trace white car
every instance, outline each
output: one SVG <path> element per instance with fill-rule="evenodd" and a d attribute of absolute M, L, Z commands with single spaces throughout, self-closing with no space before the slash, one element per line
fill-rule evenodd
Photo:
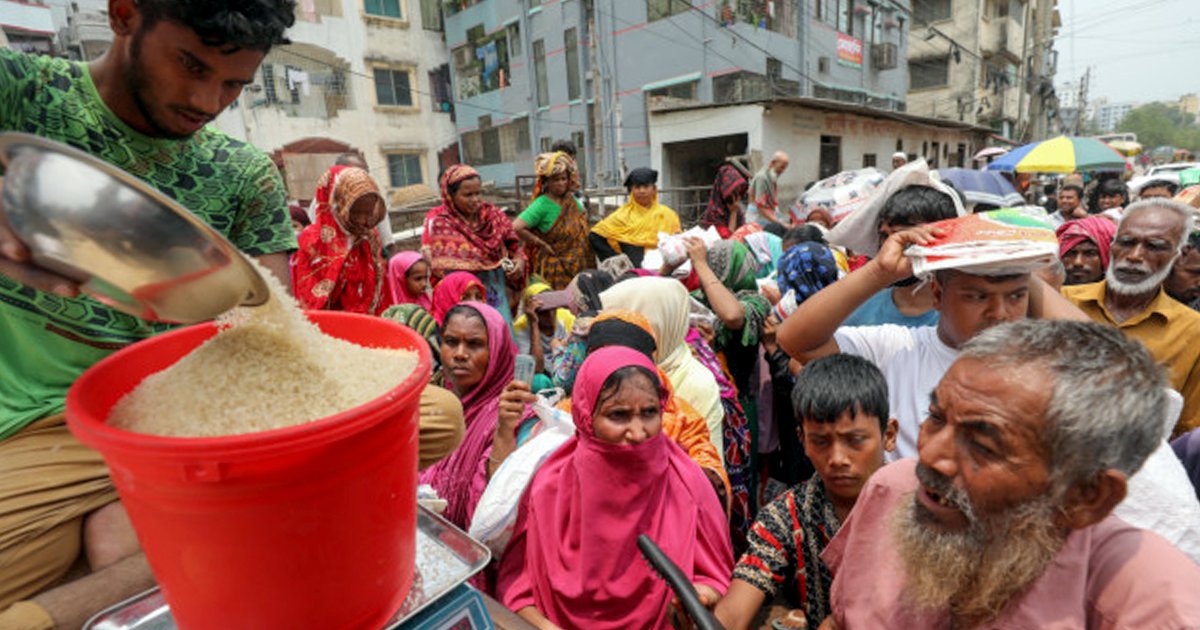
<path fill-rule="evenodd" d="M 1166 180 L 1178 185 L 1180 181 L 1180 171 L 1196 168 L 1200 168 L 1200 162 L 1187 162 L 1185 163 L 1171 163 L 1151 167 L 1145 175 L 1134 177 L 1129 180 L 1128 187 L 1131 195 L 1139 195 L 1143 186 L 1153 180 Z"/>

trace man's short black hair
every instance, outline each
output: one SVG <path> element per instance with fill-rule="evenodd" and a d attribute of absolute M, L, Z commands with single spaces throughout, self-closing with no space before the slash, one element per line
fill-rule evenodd
<path fill-rule="evenodd" d="M 991 284 L 1001 284 L 1016 280 L 1031 275 L 1023 273 L 994 275 L 972 274 L 955 269 L 941 269 L 932 273 L 934 277 L 944 290 L 947 286 L 952 278 L 960 276 L 973 276 L 981 278 Z"/>
<path fill-rule="evenodd" d="M 266 52 L 273 46 L 290 43 L 283 33 L 294 24 L 296 4 L 293 0 L 139 0 L 138 5 L 143 17 L 145 28 L 149 28 L 164 18 L 194 30 L 204 44 L 211 46 L 230 46 L 240 49 L 256 50 Z"/>
<path fill-rule="evenodd" d="M 1077 197 L 1081 200 L 1083 199 L 1083 189 L 1081 186 L 1074 184 L 1064 185 L 1060 190 L 1059 193 L 1069 191 L 1074 191 Z"/>
<path fill-rule="evenodd" d="M 787 229 L 785 226 L 779 223 L 770 221 L 763 224 L 763 231 L 781 238 L 781 239 L 785 236 Z"/>
<path fill-rule="evenodd" d="M 551 152 L 562 152 L 567 154 L 574 160 L 577 156 L 577 147 L 572 141 L 565 139 L 559 139 L 550 146 Z"/>
<path fill-rule="evenodd" d="M 910 227 L 955 218 L 957 213 L 954 201 L 950 196 L 931 187 L 922 185 L 912 185 L 893 194 L 885 203 L 876 220 L 876 230 L 885 225 Z"/>
<path fill-rule="evenodd" d="M 834 423 L 846 413 L 867 415 L 878 419 L 881 433 L 885 432 L 889 416 L 889 404 L 887 383 L 882 373 L 873 363 L 856 355 L 836 354 L 815 360 L 805 365 L 798 376 L 792 394 L 793 407 L 798 422 Z"/>
<path fill-rule="evenodd" d="M 823 234 L 815 225 L 806 224 L 788 229 L 782 237 L 782 241 L 783 249 L 785 250 L 797 244 L 807 242 L 814 242 L 827 245 L 826 241 Z"/>
<path fill-rule="evenodd" d="M 1178 191 L 1178 185 L 1170 180 L 1162 179 L 1156 179 L 1148 182 L 1141 186 L 1139 194 L 1149 189 L 1156 188 L 1166 188 L 1171 196 L 1174 196 Z"/>
<path fill-rule="evenodd" d="M 1097 187 L 1098 195 L 1120 195 L 1126 198 L 1128 197 L 1128 189 L 1125 183 L 1117 179 L 1108 179 L 1101 182 Z"/>

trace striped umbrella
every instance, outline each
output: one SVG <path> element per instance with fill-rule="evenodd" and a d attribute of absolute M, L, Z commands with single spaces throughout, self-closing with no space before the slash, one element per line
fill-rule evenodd
<path fill-rule="evenodd" d="M 1049 140 L 1028 144 L 1015 149 L 988 165 L 986 169 L 1010 172 L 1050 172 L 1065 173 L 1091 171 L 1124 171 L 1127 165 L 1123 156 L 1108 145 L 1094 138 L 1060 136 Z"/>

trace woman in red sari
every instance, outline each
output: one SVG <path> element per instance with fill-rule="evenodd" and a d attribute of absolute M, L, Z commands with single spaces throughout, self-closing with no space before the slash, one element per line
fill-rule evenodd
<path fill-rule="evenodd" d="M 508 287 L 518 293 L 524 290 L 526 282 L 526 259 L 519 239 L 509 219 L 502 210 L 482 199 L 481 175 L 468 165 L 455 165 L 448 168 L 440 179 L 442 205 L 430 211 L 425 219 L 422 237 L 422 252 L 431 264 L 432 277 L 435 287 L 446 275 L 455 271 L 472 272 L 487 289 L 487 303 L 497 309 L 511 328 L 512 313 L 508 300 Z"/>
<path fill-rule="evenodd" d="M 316 209 L 314 223 L 306 227 L 298 236 L 299 248 L 292 260 L 292 286 L 295 297 L 303 308 L 315 310 L 337 310 L 378 315 L 391 304 L 390 292 L 385 284 L 386 276 L 381 239 L 375 227 L 384 217 L 386 210 L 377 185 L 366 171 L 348 166 L 334 166 L 320 179 L 315 195 Z"/>

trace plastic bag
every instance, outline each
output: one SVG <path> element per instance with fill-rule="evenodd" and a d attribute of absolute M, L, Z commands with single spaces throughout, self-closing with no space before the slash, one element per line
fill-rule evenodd
<path fill-rule="evenodd" d="M 520 500 L 539 467 L 575 433 L 575 424 L 570 414 L 554 407 L 549 400 L 539 395 L 539 400 L 530 407 L 543 423 L 543 429 L 525 444 L 509 455 L 495 472 L 488 484 L 476 508 L 468 533 L 474 539 L 489 547 L 495 557 L 501 557 L 513 534 Z"/>
<path fill-rule="evenodd" d="M 911 258 L 914 275 L 923 279 L 939 269 L 954 269 L 977 275 L 1003 275 L 1034 272 L 1057 259 L 1059 247 L 1055 232 L 1049 223 L 1044 210 L 1037 207 L 1021 207 L 984 212 L 934 223 L 926 227 L 942 228 L 943 234 L 927 246 L 911 246 L 905 250 L 905 255 Z"/>
<path fill-rule="evenodd" d="M 708 248 L 722 239 L 719 233 L 711 225 L 706 229 L 702 229 L 697 225 L 679 234 L 669 235 L 660 232 L 658 250 L 664 263 L 671 266 L 680 265 L 687 261 L 688 257 L 685 241 L 686 237 L 695 237 L 701 239 Z"/>

